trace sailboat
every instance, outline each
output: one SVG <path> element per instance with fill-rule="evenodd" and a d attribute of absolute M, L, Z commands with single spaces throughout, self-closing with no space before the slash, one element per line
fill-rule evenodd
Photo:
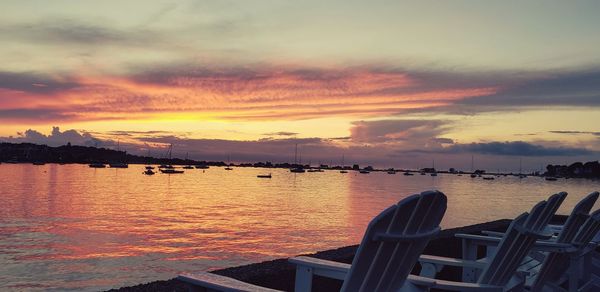
<path fill-rule="evenodd" d="M 153 167 L 151 166 L 146 166 L 146 170 L 143 173 L 143 174 L 148 175 L 153 175 L 156 173 L 153 171 Z"/>
<path fill-rule="evenodd" d="M 146 172 L 148 171 L 152 171 L 153 173 L 151 174 L 153 174 L 155 173 L 151 170 L 155 169 L 155 167 L 148 164 L 148 165 L 145 166 Z M 148 152 L 147 157 L 151 158 L 150 157 L 150 149 L 148 146 Z"/>
<path fill-rule="evenodd" d="M 173 169 L 174 167 L 170 164 L 160 164 L 158 168 L 161 169 Z M 167 151 L 167 154 L 163 157 L 169 157 L 169 163 L 171 159 L 171 155 L 172 145 L 171 143 Z"/>
<path fill-rule="evenodd" d="M 128 164 L 124 162 L 115 162 L 113 163 L 109 163 L 109 167 L 112 168 L 128 168 Z M 120 145 L 119 140 L 117 146 L 117 151 L 120 151 Z M 125 158 L 127 156 L 126 151 L 124 151 Z"/>
<path fill-rule="evenodd" d="M 524 174 L 522 174 L 522 158 L 520 158 L 519 173 L 519 175 L 518 175 L 520 179 L 525 178 L 528 176 Z"/>
<path fill-rule="evenodd" d="M 302 166 L 298 166 L 297 162 L 298 150 L 298 146 L 299 145 L 295 144 L 295 154 L 294 163 L 294 167 L 290 169 L 290 172 L 297 173 L 304 173 L 306 172 Z"/>
<path fill-rule="evenodd" d="M 472 155 L 471 168 L 471 173 L 470 177 L 473 178 L 477 177 L 477 176 L 474 172 L 474 155 Z"/>
<path fill-rule="evenodd" d="M 160 172 L 166 174 L 180 174 L 185 172 L 182 170 L 177 170 L 171 165 L 164 165 L 164 169 L 159 167 Z M 168 157 L 169 161 L 171 161 L 172 149 L 172 145 L 171 143 L 168 152 Z M 163 166 L 162 164 L 161 166 Z"/>
<path fill-rule="evenodd" d="M 343 154 L 342 156 L 342 170 L 340 170 L 340 173 L 348 173 L 347 169 L 346 171 L 345 168 L 345 164 L 344 162 L 345 158 Z"/>
<path fill-rule="evenodd" d="M 185 169 L 194 169 L 194 167 L 193 166 L 188 164 L 188 165 L 183 166 L 182 168 Z M 188 159 L 188 154 L 186 151 L 186 156 L 185 160 L 187 163 Z"/>
<path fill-rule="evenodd" d="M 436 170 L 435 167 L 435 160 L 433 160 L 432 171 L 433 169 L 433 171 L 430 175 L 434 177 L 438 175 Z"/>
<path fill-rule="evenodd" d="M 230 161 L 230 157 L 228 154 L 228 160 L 227 167 L 225 167 L 225 170 L 233 170 L 233 168 L 229 166 L 231 165 Z"/>

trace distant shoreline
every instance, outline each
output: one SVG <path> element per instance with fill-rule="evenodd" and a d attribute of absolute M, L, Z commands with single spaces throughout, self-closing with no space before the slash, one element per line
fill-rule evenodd
<path fill-rule="evenodd" d="M 497 172 L 488 172 L 484 170 L 464 171 L 457 171 L 452 168 L 446 171 L 433 168 L 424 168 L 417 170 L 412 169 L 376 168 L 371 166 L 361 167 L 357 163 L 350 166 L 319 165 L 315 166 L 304 164 L 262 162 L 228 163 L 221 161 L 213 161 L 173 158 L 159 158 L 148 156 L 142 156 L 129 154 L 123 151 L 88 146 L 66 145 L 55 147 L 29 143 L 13 143 L 1 142 L 0 147 L 0 163 L 27 163 L 40 164 L 51 163 L 64 164 L 117 163 L 138 164 L 142 165 L 147 164 L 167 164 L 181 166 L 185 165 L 224 166 L 270 168 L 292 169 L 292 168 L 359 171 L 389 172 L 393 174 L 397 172 L 412 174 L 423 174 L 440 173 L 464 175 L 513 176 L 537 176 L 573 178 L 600 178 L 600 164 L 596 161 L 583 163 L 577 162 L 570 165 L 547 165 L 547 173 L 531 173 Z"/>

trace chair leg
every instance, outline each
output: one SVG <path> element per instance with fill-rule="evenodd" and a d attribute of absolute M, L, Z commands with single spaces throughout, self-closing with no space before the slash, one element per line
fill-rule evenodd
<path fill-rule="evenodd" d="M 477 260 L 477 245 L 473 244 L 471 240 L 467 239 L 462 239 L 462 258 L 466 260 Z M 477 279 L 477 270 L 473 268 L 463 267 L 462 276 L 462 281 L 464 282 L 475 283 Z"/>
<path fill-rule="evenodd" d="M 295 288 L 295 292 L 310 292 L 312 288 L 313 268 L 299 265 L 296 268 Z"/>

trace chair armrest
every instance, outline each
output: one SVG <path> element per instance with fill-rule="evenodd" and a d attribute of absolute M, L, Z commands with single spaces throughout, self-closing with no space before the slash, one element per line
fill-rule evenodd
<path fill-rule="evenodd" d="M 493 246 L 497 246 L 500 242 L 502 238 L 500 237 L 489 236 L 483 235 L 477 235 L 469 234 L 457 233 L 454 237 L 460 238 L 464 240 L 468 240 L 472 242 L 473 244 L 482 246 L 486 246 L 490 245 Z"/>
<path fill-rule="evenodd" d="M 570 244 L 562 243 L 558 243 L 554 241 L 550 240 L 537 240 L 534 245 L 532 249 L 534 251 L 566 252 L 574 252 L 574 246 Z M 500 242 L 502 238 L 498 237 L 481 235 L 465 234 L 457 233 L 454 237 L 461 238 L 464 240 L 469 240 L 472 244 L 480 246 L 497 246 Z"/>
<path fill-rule="evenodd" d="M 561 253 L 570 253 L 578 251 L 579 249 L 575 246 L 571 244 L 565 243 L 558 243 L 554 241 L 538 240 L 538 242 L 537 240 L 532 248 L 532 251 L 556 252 Z"/>
<path fill-rule="evenodd" d="M 244 291 L 253 292 L 281 292 L 281 291 L 258 286 L 250 284 L 231 278 L 206 272 L 201 272 L 199 273 L 178 275 L 177 279 L 186 283 L 192 286 L 198 286 L 217 291 L 232 292 L 240 292 Z"/>
<path fill-rule="evenodd" d="M 490 236 L 499 237 L 503 237 L 505 233 L 503 232 L 489 231 L 485 230 L 481 232 L 482 234 Z"/>
<path fill-rule="evenodd" d="M 351 266 L 350 264 L 343 263 L 304 256 L 297 256 L 299 257 L 290 258 L 289 262 L 296 265 L 298 269 L 301 268 L 311 268 L 313 274 L 326 277 L 340 280 L 344 280 L 346 275 L 349 271 Z"/>
<path fill-rule="evenodd" d="M 422 255 L 418 258 L 420 263 L 429 263 L 437 265 L 450 266 L 463 267 L 467 267 L 481 269 L 485 268 L 486 264 L 485 262 L 479 261 L 467 260 L 437 256 L 429 255 Z"/>
<path fill-rule="evenodd" d="M 407 282 L 413 285 L 423 287 L 440 289 L 446 291 L 473 291 L 482 292 L 498 292 L 503 291 L 502 287 L 496 286 L 473 283 L 459 282 L 443 280 L 435 279 L 420 276 L 412 275 L 412 274 L 407 277 Z"/>

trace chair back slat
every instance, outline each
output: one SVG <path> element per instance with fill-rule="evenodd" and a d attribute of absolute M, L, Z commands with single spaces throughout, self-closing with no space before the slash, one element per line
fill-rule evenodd
<path fill-rule="evenodd" d="M 447 200 L 445 195 L 438 191 L 428 191 L 417 195 L 413 195 L 404 199 L 397 204 L 385 210 L 371 221 L 355 256 L 350 270 L 342 287 L 342 291 L 397 291 L 403 284 L 429 240 L 439 228 L 439 224 L 446 210 Z M 388 239 L 382 240 L 382 236 L 388 236 Z"/>
<path fill-rule="evenodd" d="M 593 240 L 600 230 L 600 210 L 595 210 L 589 217 L 580 229 L 573 241 L 574 245 L 584 246 L 588 244 Z"/>
<path fill-rule="evenodd" d="M 564 225 L 562 230 L 557 239 L 557 243 L 568 243 L 570 244 L 579 243 L 588 244 L 600 228 L 600 211 L 596 211 L 592 215 L 588 215 L 599 196 L 599 192 L 593 192 L 580 201 L 574 208 Z M 553 283 L 565 273 L 569 266 L 570 258 L 568 254 L 557 252 L 550 252 L 545 258 L 534 282 L 531 287 L 530 291 L 544 291 L 544 286 L 548 283 Z"/>
<path fill-rule="evenodd" d="M 567 196 L 567 192 L 560 192 L 549 197 L 546 201 L 546 205 L 541 212 L 540 216 L 530 216 L 525 224 L 526 227 L 531 228 L 537 229 L 544 228 L 548 224 Z"/>
<path fill-rule="evenodd" d="M 556 210 L 555 206 L 547 207 L 548 202 L 542 201 L 537 204 L 532 208 L 531 212 L 522 214 L 513 221 L 504 235 L 497 248 L 496 252 L 478 279 L 478 283 L 492 285 L 505 286 L 514 274 L 522 261 L 529 252 L 538 237 L 538 235 L 544 227 L 540 222 L 544 222 L 538 217 L 551 216 L 554 214 L 549 214 L 546 210 Z"/>
<path fill-rule="evenodd" d="M 563 226 L 563 228 L 558 237 L 556 242 L 565 243 L 569 243 L 572 241 L 582 225 L 586 220 L 590 211 L 594 205 L 598 198 L 600 194 L 597 192 L 593 192 L 588 195 L 583 199 L 575 206 L 567 220 Z"/>

